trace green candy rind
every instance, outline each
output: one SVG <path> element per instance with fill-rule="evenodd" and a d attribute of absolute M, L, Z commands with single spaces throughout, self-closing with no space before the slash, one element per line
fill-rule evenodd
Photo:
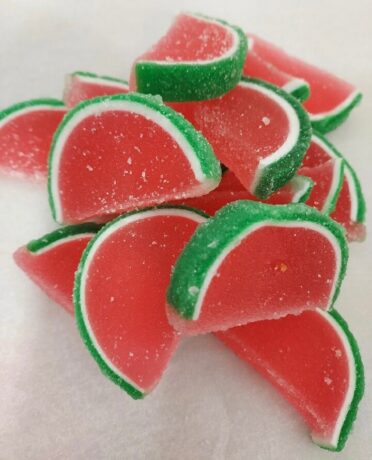
<path fill-rule="evenodd" d="M 303 102 L 307 100 L 310 96 L 310 88 L 308 84 L 304 82 L 304 83 L 288 93 L 291 95 L 301 102 Z"/>
<path fill-rule="evenodd" d="M 102 234 L 109 228 L 114 225 L 119 221 L 124 220 L 131 215 L 138 214 L 157 209 L 184 209 L 207 218 L 208 217 L 204 212 L 190 207 L 184 206 L 161 205 L 156 207 L 150 207 L 126 213 L 118 217 L 104 226 L 88 244 L 84 251 L 77 271 L 75 275 L 75 279 L 73 295 L 73 301 L 76 321 L 82 340 L 97 363 L 104 375 L 129 394 L 134 399 L 143 399 L 147 394 L 140 391 L 120 376 L 115 373 L 102 357 L 94 345 L 87 328 L 85 322 L 83 315 L 80 295 L 83 271 L 90 252 Z"/>
<path fill-rule="evenodd" d="M 349 343 L 354 357 L 355 365 L 355 371 L 356 379 L 354 395 L 344 422 L 341 431 L 338 441 L 337 446 L 334 448 L 320 445 L 323 449 L 338 452 L 343 449 L 350 433 L 354 422 L 356 418 L 359 404 L 363 396 L 365 387 L 364 368 L 358 345 L 346 322 L 340 314 L 335 310 L 328 312 L 341 328 L 347 337 Z"/>
<path fill-rule="evenodd" d="M 122 85 L 128 86 L 128 81 L 114 77 L 108 76 L 103 76 L 96 74 L 92 72 L 84 71 L 76 71 L 71 74 L 71 76 L 76 76 L 87 77 L 95 79 L 106 80 L 110 82 L 118 83 Z"/>
<path fill-rule="evenodd" d="M 171 64 L 165 64 L 155 61 L 137 61 L 135 64 L 135 70 L 137 91 L 148 94 L 160 94 L 165 101 L 196 101 L 215 98 L 220 96 L 232 89 L 240 80 L 242 70 L 247 51 L 247 38 L 243 31 L 239 28 L 231 25 L 224 21 L 214 19 L 213 20 L 235 31 L 238 35 L 239 44 L 234 54 L 228 57 L 207 63 L 202 62 L 189 64 L 187 62 Z M 195 15 L 195 17 L 209 20 L 213 19 L 205 16 L 201 15 Z"/>
<path fill-rule="evenodd" d="M 341 158 L 344 163 L 344 168 L 347 169 L 353 179 L 357 195 L 356 196 L 358 205 L 357 218 L 358 223 L 365 223 L 366 206 L 366 202 L 363 193 L 360 181 L 355 171 L 350 164 L 346 159 L 327 138 L 320 133 L 314 130 L 313 136 L 318 138 L 333 152 L 335 156 Z"/>
<path fill-rule="evenodd" d="M 334 130 L 346 120 L 350 114 L 350 113 L 361 101 L 363 97 L 361 93 L 357 93 L 354 99 L 350 103 L 350 104 L 345 107 L 340 111 L 336 111 L 334 114 L 326 115 L 323 119 L 315 120 L 311 122 L 314 129 L 324 134 Z"/>
<path fill-rule="evenodd" d="M 58 241 L 62 240 L 71 236 L 82 234 L 95 234 L 102 226 L 97 224 L 91 223 L 85 223 L 87 224 L 76 225 L 63 227 L 45 235 L 41 238 L 30 241 L 26 246 L 29 251 L 33 253 L 36 253 L 41 250 Z"/>
<path fill-rule="evenodd" d="M 343 228 L 331 219 L 314 209 L 302 204 L 292 204 L 280 206 L 276 206 L 255 202 L 242 200 L 229 204 L 223 208 L 205 223 L 200 225 L 189 242 L 188 242 L 176 263 L 167 294 L 168 304 L 173 307 L 178 314 L 185 319 L 192 320 L 198 300 L 200 291 L 204 283 L 208 271 L 224 250 L 243 235 L 249 228 L 258 223 L 263 222 L 273 223 L 278 222 L 311 222 L 321 225 L 330 231 L 338 242 L 341 254 L 340 273 L 336 282 L 334 295 L 331 303 L 331 307 L 339 294 L 340 286 L 345 274 L 348 257 L 348 247 Z"/>
<path fill-rule="evenodd" d="M 314 186 L 314 182 L 311 178 L 304 176 L 298 175 L 300 176 L 295 176 L 294 179 L 300 180 L 303 182 L 302 183 L 306 184 L 306 189 L 304 186 L 304 190 L 298 201 L 295 203 L 306 203 L 306 202 L 309 197 Z"/>
<path fill-rule="evenodd" d="M 221 178 L 221 169 L 220 164 L 215 156 L 212 148 L 208 142 L 201 133 L 194 128 L 182 115 L 161 103 L 157 97 L 132 92 L 127 94 L 118 94 L 110 96 L 103 96 L 87 100 L 80 103 L 67 113 L 53 137 L 48 162 L 48 186 L 49 202 L 53 217 L 56 219 L 56 209 L 52 189 L 53 173 L 54 153 L 56 145 L 66 126 L 80 111 L 91 105 L 104 105 L 112 101 L 129 101 L 141 104 L 165 116 L 186 139 L 191 146 L 199 162 L 204 175 L 208 179 L 219 182 Z"/>
<path fill-rule="evenodd" d="M 40 98 L 38 99 L 33 99 L 25 101 L 20 102 L 10 106 L 1 111 L 0 112 L 0 122 L 9 116 L 19 111 L 32 107 L 44 106 L 57 107 L 65 107 L 65 104 L 60 100 L 52 98 Z"/>
<path fill-rule="evenodd" d="M 271 91 L 283 99 L 292 106 L 298 117 L 300 126 L 300 130 L 297 142 L 289 152 L 283 157 L 264 168 L 260 176 L 259 181 L 252 193 L 259 198 L 264 199 L 268 198 L 272 193 L 286 184 L 296 173 L 300 166 L 311 141 L 312 128 L 308 114 L 298 100 L 290 94 L 278 87 L 258 79 L 243 77 L 240 81 L 256 84 L 265 88 Z"/>

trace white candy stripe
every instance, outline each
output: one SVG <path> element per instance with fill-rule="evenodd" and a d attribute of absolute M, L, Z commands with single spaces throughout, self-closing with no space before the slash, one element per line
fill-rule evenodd
<path fill-rule="evenodd" d="M 316 121 L 333 116 L 335 116 L 353 103 L 354 100 L 359 96 L 360 92 L 356 90 L 352 93 L 340 104 L 331 110 L 315 114 L 309 111 L 308 111 L 310 118 L 311 121 Z"/>
<path fill-rule="evenodd" d="M 336 265 L 335 273 L 327 307 L 327 310 L 332 303 L 341 267 L 341 250 L 338 242 L 334 235 L 327 229 L 321 225 L 314 222 L 303 221 L 289 222 L 279 222 L 268 220 L 253 225 L 236 237 L 219 255 L 207 272 L 200 289 L 198 299 L 193 312 L 192 320 L 197 320 L 200 315 L 203 302 L 213 279 L 216 275 L 225 258 L 242 242 L 242 240 L 251 235 L 256 231 L 263 227 L 267 226 L 291 228 L 308 229 L 313 230 L 321 234 L 332 243 L 335 251 Z"/>
<path fill-rule="evenodd" d="M 124 82 L 121 82 L 103 78 L 99 77 L 90 76 L 86 75 L 75 74 L 71 76 L 85 83 L 102 85 L 114 88 L 120 88 L 124 90 L 129 90 L 129 85 Z"/>
<path fill-rule="evenodd" d="M 340 191 L 339 189 L 340 183 L 343 179 L 343 171 L 344 171 L 342 158 L 338 157 L 334 158 L 334 162 L 332 174 L 332 180 L 328 195 L 323 205 L 322 210 L 323 213 L 329 213 L 332 204 L 334 204 L 334 200 L 337 190 Z"/>
<path fill-rule="evenodd" d="M 316 434 L 312 434 L 312 438 L 314 442 L 322 446 L 332 448 L 336 448 L 339 440 L 340 434 L 354 396 L 356 387 L 356 367 L 354 355 L 348 338 L 343 329 L 333 317 L 328 313 L 318 309 L 318 313 L 322 315 L 327 322 L 332 326 L 343 343 L 349 367 L 349 379 L 347 392 L 341 409 L 331 438 L 329 439 L 323 439 Z"/>
<path fill-rule="evenodd" d="M 260 179 L 260 177 L 264 169 L 287 155 L 295 146 L 298 140 L 300 133 L 300 124 L 298 116 L 295 110 L 288 101 L 271 90 L 256 83 L 252 82 L 241 81 L 238 85 L 260 92 L 272 100 L 281 107 L 287 116 L 289 128 L 288 131 L 288 135 L 284 143 L 274 152 L 270 155 L 260 160 L 254 179 L 250 188 L 251 193 L 253 194 Z"/>
<path fill-rule="evenodd" d="M 299 203 L 302 198 L 308 191 L 312 184 L 306 177 L 300 176 L 292 179 L 292 183 L 296 191 L 295 192 L 292 199 L 292 203 Z"/>
<path fill-rule="evenodd" d="M 93 237 L 96 234 L 92 232 L 83 232 L 85 233 L 74 234 L 76 235 L 71 235 L 66 237 L 62 237 L 59 239 L 50 244 L 43 247 L 35 251 L 28 251 L 32 254 L 36 256 L 44 253 L 56 248 L 57 247 L 63 244 L 71 242 L 76 240 Z"/>
<path fill-rule="evenodd" d="M 0 121 L 0 129 L 5 125 L 14 119 L 32 112 L 36 112 L 45 110 L 48 111 L 61 111 L 65 112 L 67 110 L 65 106 L 61 105 L 61 106 L 50 105 L 43 103 L 45 104 L 40 104 L 30 105 L 21 109 L 15 111 L 11 113 Z"/>
<path fill-rule="evenodd" d="M 239 46 L 239 36 L 235 29 L 229 26 L 218 21 L 194 14 L 184 13 L 186 15 L 197 19 L 204 22 L 212 24 L 229 31 L 233 38 L 233 43 L 229 50 L 228 49 L 225 53 L 218 57 L 213 59 L 192 61 L 182 61 L 160 60 L 139 60 L 135 63 L 147 63 L 152 62 L 159 63 L 163 65 L 205 65 L 218 62 L 229 58 L 236 53 Z"/>
<path fill-rule="evenodd" d="M 305 80 L 297 78 L 294 78 L 288 82 L 284 85 L 282 87 L 283 90 L 289 93 L 291 93 L 301 87 L 308 86 L 310 86 L 308 84 Z"/>
<path fill-rule="evenodd" d="M 70 119 L 59 134 L 52 152 L 52 158 L 50 171 L 51 179 L 51 191 L 54 204 L 56 221 L 63 222 L 62 208 L 60 200 L 59 185 L 58 175 L 60 162 L 65 144 L 68 138 L 75 128 L 84 120 L 90 116 L 98 116 L 108 111 L 129 112 L 143 117 L 151 121 L 159 126 L 168 134 L 173 138 L 183 152 L 188 161 L 196 179 L 201 183 L 205 180 L 205 176 L 203 172 L 198 158 L 194 150 L 185 136 L 167 117 L 154 109 L 142 103 L 128 100 L 100 102 L 96 102 L 92 102 L 75 113 L 74 117 Z"/>
<path fill-rule="evenodd" d="M 190 210 L 173 208 L 159 208 L 132 214 L 122 218 L 110 225 L 97 237 L 89 251 L 82 268 L 79 290 L 80 296 L 80 308 L 83 321 L 90 340 L 95 349 L 107 366 L 117 375 L 141 393 L 145 393 L 147 391 L 141 387 L 118 369 L 109 359 L 95 338 L 95 335 L 91 327 L 88 315 L 86 303 L 85 290 L 89 270 L 96 253 L 104 242 L 114 234 L 118 230 L 123 228 L 128 225 L 142 220 L 160 216 L 181 217 L 191 220 L 199 224 L 205 222 L 206 218 Z"/>

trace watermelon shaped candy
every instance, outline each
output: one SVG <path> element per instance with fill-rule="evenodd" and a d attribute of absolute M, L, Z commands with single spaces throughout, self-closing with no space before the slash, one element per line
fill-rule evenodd
<path fill-rule="evenodd" d="M 183 101 L 211 99 L 222 95 L 234 87 L 240 79 L 247 48 L 247 39 L 242 30 L 223 21 L 196 14 L 184 13 L 178 15 L 165 36 L 148 51 L 138 58 L 133 65 L 130 80 L 130 86 L 131 90 L 149 94 L 160 94 L 165 101 Z"/>
<path fill-rule="evenodd" d="M 105 375 L 136 399 L 143 397 L 152 390 L 160 378 L 179 340 L 180 336 L 168 322 L 165 309 L 166 301 L 166 290 L 169 283 L 172 268 L 179 254 L 200 223 L 207 219 L 194 210 L 178 207 L 162 207 L 143 210 L 123 215 L 103 228 L 91 242 L 84 253 L 76 278 L 74 296 L 75 311 L 78 325 L 83 340 Z"/>
<path fill-rule="evenodd" d="M 27 244 L 16 251 L 14 255 L 14 259 L 18 266 L 53 300 L 65 308 L 68 312 L 73 312 L 72 295 L 74 280 L 74 276 L 81 258 L 82 253 L 91 239 L 100 227 L 93 224 L 84 224 L 76 226 L 72 226 L 59 229 Z"/>
<path fill-rule="evenodd" d="M 298 316 L 291 315 L 277 320 L 256 322 L 217 333 L 216 336 L 230 348 L 244 361 L 251 365 L 274 385 L 302 416 L 310 428 L 313 441 L 322 447 L 331 450 L 340 451 L 344 446 L 353 424 L 364 389 L 364 377 L 363 366 L 357 344 L 343 319 L 336 311 L 326 312 L 318 310 L 305 312 Z"/>
<path fill-rule="evenodd" d="M 183 117 L 164 105 L 156 98 L 135 93 L 129 93 L 92 99 L 81 103 L 69 112 L 55 135 L 49 160 L 49 189 L 50 203 L 53 215 L 58 223 L 77 223 L 115 214 L 172 200 L 205 194 L 218 185 L 221 173 L 220 166 L 208 142 Z"/>
<path fill-rule="evenodd" d="M 245 190 L 219 190 L 217 189 L 206 195 L 181 201 L 181 204 L 202 210 L 209 215 L 214 215 L 220 209 L 229 203 L 240 200 L 246 200 L 261 201 Z M 302 176 L 296 176 L 283 187 L 272 194 L 268 199 L 264 201 L 267 204 L 283 205 L 291 203 L 304 203 L 310 196 L 314 183 L 310 178 Z M 230 181 L 232 186 L 237 185 L 229 178 L 234 175 L 228 170 L 223 176 L 227 174 L 228 180 L 222 186 L 226 187 Z"/>
<path fill-rule="evenodd" d="M 299 169 L 299 173 L 312 179 L 314 186 L 306 203 L 308 205 L 313 207 L 326 214 L 330 214 L 334 209 L 340 193 L 344 178 L 344 161 L 340 158 L 334 158 L 320 165 L 313 167 L 304 167 Z"/>
<path fill-rule="evenodd" d="M 337 127 L 347 118 L 351 111 L 360 101 L 362 97 L 361 93 L 351 84 L 332 74 L 316 67 L 288 54 L 282 49 L 255 35 L 249 33 L 250 46 L 253 52 L 263 59 L 283 71 L 296 77 L 303 79 L 309 83 L 310 87 L 310 97 L 305 101 L 304 105 L 309 113 L 311 121 L 315 129 L 323 133 L 329 132 Z"/>
<path fill-rule="evenodd" d="M 23 177 L 30 177 L 36 179 L 41 179 L 45 178 L 47 171 L 48 156 L 53 135 L 67 111 L 62 101 L 54 99 L 34 99 L 13 105 L 0 112 L 0 170 L 6 173 Z"/>
<path fill-rule="evenodd" d="M 270 63 L 258 56 L 255 52 L 250 49 L 245 60 L 243 70 L 243 75 L 247 77 L 252 77 L 260 79 L 279 87 L 301 101 L 305 101 L 310 95 L 310 90 L 309 85 L 305 80 L 294 77 L 280 70 Z M 254 43 L 249 41 L 249 45 Z"/>
<path fill-rule="evenodd" d="M 63 99 L 67 107 L 71 108 L 85 100 L 94 98 L 100 96 L 104 96 L 129 92 L 129 86 L 127 81 L 105 76 L 101 76 L 88 72 L 77 71 L 66 76 L 65 86 Z"/>
<path fill-rule="evenodd" d="M 332 218 L 344 226 L 347 232 L 347 236 L 350 241 L 362 241 L 365 237 L 365 228 L 364 224 L 365 218 L 365 201 L 357 174 L 348 162 L 343 156 L 325 137 L 318 133 L 314 133 L 311 144 L 304 158 L 302 171 L 306 168 L 318 168 L 331 160 L 336 161 L 342 160 L 344 167 L 344 171 L 341 189 L 334 207 L 331 214 Z"/>
<path fill-rule="evenodd" d="M 169 320 L 181 333 L 196 334 L 222 330 L 247 323 L 267 319 L 276 319 L 289 314 L 298 314 L 305 310 L 313 310 L 318 307 L 325 310 L 332 308 L 345 273 L 348 251 L 342 228 L 326 216 L 303 204 L 292 204 L 284 206 L 275 206 L 249 201 L 237 201 L 222 208 L 215 216 L 199 227 L 177 261 L 168 291 Z"/>
<path fill-rule="evenodd" d="M 259 198 L 264 199 L 281 187 L 294 176 L 310 143 L 311 129 L 309 118 L 299 102 L 282 90 L 260 80 L 243 78 L 235 88 L 221 98 L 208 101 L 183 103 L 173 103 L 172 107 L 183 114 L 210 142 L 218 159 L 232 171 L 246 189 Z"/>

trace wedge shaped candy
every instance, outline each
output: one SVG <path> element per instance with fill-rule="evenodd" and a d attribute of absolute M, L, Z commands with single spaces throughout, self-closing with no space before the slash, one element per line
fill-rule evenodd
<path fill-rule="evenodd" d="M 336 203 L 334 209 L 331 214 L 332 218 L 344 226 L 347 232 L 347 236 L 350 241 L 364 241 L 366 231 L 364 226 L 366 205 L 360 182 L 356 173 L 344 156 L 325 137 L 318 133 L 314 133 L 312 137 L 312 141 L 303 161 L 304 168 L 317 167 L 325 163 L 330 160 L 342 160 L 344 165 L 344 170 L 342 186 Z"/>
<path fill-rule="evenodd" d="M 290 314 L 298 314 L 305 310 L 313 310 L 318 307 L 325 310 L 330 309 L 337 296 L 345 272 L 348 253 L 347 245 L 342 228 L 328 217 L 303 204 L 292 204 L 284 206 L 275 206 L 249 201 L 237 201 L 226 206 L 204 224 L 199 227 L 177 261 L 168 291 L 169 317 L 172 324 L 181 332 L 195 334 L 221 330 L 255 321 L 278 318 Z"/>
<path fill-rule="evenodd" d="M 74 276 L 81 258 L 82 253 L 88 243 L 100 227 L 93 224 L 83 224 L 76 226 L 72 226 L 59 229 L 27 244 L 16 251 L 14 255 L 14 259 L 17 264 L 27 275 L 33 281 L 53 300 L 65 308 L 68 312 L 73 312 L 72 295 L 74 280 Z"/>
<path fill-rule="evenodd" d="M 253 34 L 249 34 L 250 46 L 254 53 L 279 69 L 296 77 L 306 80 L 310 86 L 310 97 L 305 101 L 304 105 L 309 113 L 312 124 L 318 130 L 323 133 L 329 132 L 339 126 L 348 116 L 353 108 L 360 102 L 362 95 L 353 85 L 330 73 L 290 55 L 280 48 L 273 44 Z"/>
<path fill-rule="evenodd" d="M 310 95 L 310 91 L 309 84 L 303 79 L 294 77 L 280 70 L 270 63 L 261 58 L 253 51 L 249 49 L 244 64 L 243 71 L 243 75 L 247 77 L 252 77 L 260 79 L 279 87 L 301 101 L 305 101 Z M 250 40 L 248 44 L 252 44 Z"/>
<path fill-rule="evenodd" d="M 204 100 L 220 96 L 234 87 L 240 79 L 247 48 L 247 39 L 242 30 L 223 21 L 196 14 L 186 13 L 177 16 L 173 24 L 164 37 L 148 51 L 138 58 L 133 65 L 130 82 L 131 90 L 149 94 L 160 94 L 165 101 Z"/>
<path fill-rule="evenodd" d="M 310 428 L 313 441 L 326 449 L 338 451 L 343 448 L 352 427 L 364 389 L 364 379 L 363 366 L 357 344 L 343 319 L 336 311 L 326 312 L 318 310 L 305 312 L 298 316 L 291 315 L 278 320 L 256 322 L 215 334 L 244 361 L 251 365 L 274 385 L 278 390 L 301 415 Z"/>
<path fill-rule="evenodd" d="M 181 112 L 209 141 L 220 161 L 235 174 L 246 189 L 259 198 L 265 199 L 294 176 L 310 143 L 311 129 L 309 118 L 299 102 L 282 90 L 259 80 L 243 78 L 234 89 L 219 99 L 208 101 L 171 104 L 174 109 Z"/>
<path fill-rule="evenodd" d="M 141 398 L 151 391 L 160 378 L 179 340 L 179 334 L 169 325 L 166 315 L 166 290 L 169 283 L 172 268 L 178 256 L 198 225 L 207 219 L 194 210 L 174 207 L 148 209 L 123 215 L 103 228 L 89 245 L 83 256 L 77 275 L 74 294 L 75 312 L 80 333 L 89 350 L 105 375 L 135 398 Z"/>
<path fill-rule="evenodd" d="M 116 214 L 176 199 L 205 194 L 217 186 L 220 180 L 220 166 L 208 142 L 181 116 L 152 97 L 135 93 L 97 98 L 83 102 L 70 111 L 64 120 L 54 138 L 49 161 L 49 190 L 52 213 L 58 223 L 75 223 L 94 220 L 100 216 Z"/>
<path fill-rule="evenodd" d="M 48 156 L 53 135 L 64 116 L 67 110 L 62 101 L 54 99 L 36 99 L 18 103 L 0 112 L 0 170 L 6 173 L 26 177 L 40 179 L 45 177 L 47 172 Z"/>
<path fill-rule="evenodd" d="M 63 99 L 67 107 L 71 108 L 85 100 L 97 97 L 124 93 L 129 93 L 129 85 L 127 81 L 105 76 L 100 76 L 90 72 L 77 71 L 66 76 L 65 86 Z"/>
<path fill-rule="evenodd" d="M 344 178 L 344 161 L 340 158 L 329 159 L 329 160 L 322 164 L 314 167 L 304 167 L 299 169 L 299 173 L 310 178 L 313 182 L 314 186 L 306 202 L 308 205 L 313 207 L 326 214 L 330 214 L 334 210 L 340 193 Z"/>
<path fill-rule="evenodd" d="M 248 200 L 259 201 L 256 197 L 245 190 L 215 190 L 206 195 L 181 201 L 182 204 L 202 210 L 209 215 L 214 215 L 220 209 L 229 203 L 240 200 Z M 264 202 L 268 204 L 283 205 L 291 203 L 304 203 L 310 196 L 314 183 L 310 178 L 301 176 L 296 176 L 283 187 L 275 192 Z M 227 176 L 227 181 L 223 184 L 223 188 L 227 186 L 229 181 L 231 186 L 237 186 L 230 177 L 234 175 L 228 170 L 223 176 Z"/>

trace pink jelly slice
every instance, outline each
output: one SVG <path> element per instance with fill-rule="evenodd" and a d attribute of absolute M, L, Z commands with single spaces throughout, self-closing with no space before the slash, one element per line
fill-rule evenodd
<path fill-rule="evenodd" d="M 15 252 L 14 257 L 16 263 L 51 299 L 62 306 L 71 313 L 73 312 L 72 295 L 74 280 L 74 276 L 81 258 L 82 253 L 93 236 L 93 233 L 89 234 L 85 233 L 58 241 L 36 252 L 31 251 L 27 246 L 23 246 Z"/>
<path fill-rule="evenodd" d="M 180 14 L 176 18 L 168 32 L 149 50 L 136 59 L 136 61 L 162 61 L 170 63 L 175 62 L 200 62 L 217 59 L 225 55 L 232 47 L 234 43 L 234 36 L 227 28 L 215 21 L 212 27 L 210 21 L 194 15 L 186 14 Z M 136 65 L 133 65 L 129 83 L 131 90 L 136 90 L 136 84 L 134 70 Z"/>
<path fill-rule="evenodd" d="M 334 293 L 338 267 L 337 255 L 331 241 L 323 236 L 321 232 L 306 227 L 265 225 L 254 231 L 244 238 L 240 244 L 229 252 L 218 267 L 218 272 L 210 281 L 201 306 L 200 315 L 196 321 L 182 319 L 172 308 L 168 309 L 169 317 L 173 325 L 182 333 L 193 335 L 218 330 L 224 330 L 237 325 L 267 319 L 279 318 L 288 314 L 298 314 L 307 309 L 328 308 Z"/>
<path fill-rule="evenodd" d="M 330 314 L 316 310 L 302 313 L 298 316 L 288 316 L 279 320 L 263 321 L 249 324 L 215 334 L 219 339 L 230 348 L 244 361 L 251 365 L 274 385 L 302 416 L 310 428 L 315 441 L 329 448 L 337 448 L 341 430 L 347 414 L 355 388 L 355 368 L 350 346 L 339 326 Z"/>
<path fill-rule="evenodd" d="M 95 220 L 105 215 L 119 214 L 124 211 L 145 207 L 179 198 L 206 193 L 218 184 L 206 181 L 202 183 L 196 177 L 189 160 L 176 138 L 151 119 L 128 110 L 106 110 L 99 114 L 86 117 L 71 131 L 63 145 L 63 149 L 56 172 L 59 176 L 52 177 L 56 184 L 55 201 L 58 201 L 57 221 L 72 223 Z"/>
<path fill-rule="evenodd" d="M 330 73 L 290 55 L 280 48 L 253 34 L 248 34 L 252 42 L 252 50 L 260 57 L 273 65 L 279 69 L 301 79 L 302 78 L 308 82 L 310 86 L 310 97 L 305 101 L 304 105 L 310 114 L 311 118 L 324 117 L 335 111 L 342 110 L 343 106 L 353 99 L 356 94 L 356 90 L 354 86 L 342 79 Z"/>
<path fill-rule="evenodd" d="M 89 335 L 84 341 L 94 342 L 93 346 L 104 359 L 106 367 L 112 368 L 120 380 L 119 384 L 136 397 L 140 397 L 149 392 L 159 380 L 179 340 L 179 336 L 169 324 L 165 313 L 166 293 L 172 268 L 179 254 L 197 227 L 205 218 L 191 211 L 163 209 L 163 210 L 142 212 L 112 225 L 91 248 L 90 256 L 94 253 L 89 263 L 84 268 L 79 290 L 86 300 L 81 304 L 80 313 L 84 318 L 84 327 L 89 327 Z"/>
<path fill-rule="evenodd" d="M 129 85 L 124 81 L 120 82 L 119 80 L 96 76 L 92 74 L 78 72 L 67 76 L 64 93 L 64 101 L 67 107 L 71 108 L 85 100 L 94 98 L 99 96 L 103 96 L 129 92 Z"/>
<path fill-rule="evenodd" d="M 304 176 L 311 178 L 314 183 L 314 186 L 306 203 L 306 204 L 315 208 L 322 212 L 329 213 L 329 209 L 333 210 L 339 192 L 340 180 L 342 180 L 342 176 L 340 176 L 340 171 L 342 160 L 338 158 L 330 159 L 324 163 L 313 167 L 303 167 L 299 169 L 299 173 Z"/>
<path fill-rule="evenodd" d="M 58 106 L 38 104 L 26 106 L 22 109 L 16 111 L 2 119 L 0 113 L 0 170 L 10 174 L 33 177 L 38 179 L 46 176 L 47 170 L 48 156 L 53 135 L 66 113 L 66 109 L 62 104 Z"/>
<path fill-rule="evenodd" d="M 168 104 L 181 113 L 205 136 L 212 146 L 217 157 L 224 164 L 233 172 L 246 189 L 250 190 L 254 184 L 260 160 L 270 156 L 282 146 L 286 140 L 291 128 L 287 113 L 277 102 L 256 88 L 241 82 L 231 91 L 220 98 L 201 102 L 174 103 Z"/>

